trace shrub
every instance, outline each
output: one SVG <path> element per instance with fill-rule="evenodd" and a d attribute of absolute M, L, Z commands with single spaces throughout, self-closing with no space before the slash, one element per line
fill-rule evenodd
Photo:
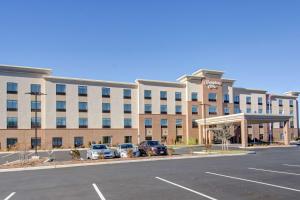
<path fill-rule="evenodd" d="M 73 160 L 79 160 L 81 158 L 80 151 L 76 149 L 72 149 L 70 152 L 71 155 Z"/>
<path fill-rule="evenodd" d="M 194 145 L 198 144 L 198 140 L 194 138 L 189 138 L 188 141 L 189 146 L 190 145 Z"/>
<path fill-rule="evenodd" d="M 98 159 L 102 160 L 105 159 L 104 154 L 105 153 L 100 152 L 98 158 Z"/>
<path fill-rule="evenodd" d="M 153 152 L 150 150 L 147 151 L 147 156 L 149 157 L 153 156 Z"/>
<path fill-rule="evenodd" d="M 133 150 L 131 149 L 130 148 L 127 152 L 128 159 L 129 158 L 133 158 L 134 156 Z"/>

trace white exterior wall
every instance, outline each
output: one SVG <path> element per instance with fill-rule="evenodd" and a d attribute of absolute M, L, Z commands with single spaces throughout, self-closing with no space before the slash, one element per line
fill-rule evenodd
<path fill-rule="evenodd" d="M 200 83 L 194 83 L 187 81 L 186 84 L 186 97 L 187 101 L 192 101 L 191 94 L 194 92 L 198 93 L 198 99 L 202 99 L 203 95 L 203 91 L 201 85 L 200 87 Z"/>
<path fill-rule="evenodd" d="M 102 126 L 101 113 L 102 113 L 101 88 L 102 87 L 94 86 L 88 86 L 88 114 L 87 112 L 88 118 L 88 127 L 91 128 L 101 128 Z"/>
<path fill-rule="evenodd" d="M 46 81 L 45 84 L 45 93 L 47 94 L 45 97 L 45 101 L 40 103 L 42 104 L 42 108 L 44 108 L 44 113 L 42 119 L 42 128 L 56 128 L 56 84 L 49 81 Z"/>

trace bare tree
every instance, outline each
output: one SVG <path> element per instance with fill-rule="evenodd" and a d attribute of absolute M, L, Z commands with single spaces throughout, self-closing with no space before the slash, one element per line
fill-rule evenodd
<path fill-rule="evenodd" d="M 228 123 L 230 124 L 226 124 L 220 125 L 215 129 L 210 130 L 213 131 L 215 139 L 217 140 L 221 140 L 222 144 L 222 150 L 228 150 L 229 142 L 229 140 L 232 136 L 231 131 L 234 126 L 232 123 Z"/>

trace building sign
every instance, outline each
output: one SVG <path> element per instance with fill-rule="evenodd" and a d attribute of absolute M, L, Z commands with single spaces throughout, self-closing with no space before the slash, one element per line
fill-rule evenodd
<path fill-rule="evenodd" d="M 217 86 L 222 86 L 222 82 L 218 81 L 205 80 L 204 82 L 206 86 L 207 85 L 208 88 L 211 89 L 216 89 L 219 87 Z"/>

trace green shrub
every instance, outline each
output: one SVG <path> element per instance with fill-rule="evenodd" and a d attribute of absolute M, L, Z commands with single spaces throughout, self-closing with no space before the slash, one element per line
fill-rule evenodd
<path fill-rule="evenodd" d="M 188 145 L 197 145 L 198 144 L 198 140 L 195 138 L 189 138 L 188 141 Z"/>
<path fill-rule="evenodd" d="M 79 160 L 81 158 L 80 151 L 76 149 L 72 149 L 70 152 L 71 155 L 73 160 Z"/>

